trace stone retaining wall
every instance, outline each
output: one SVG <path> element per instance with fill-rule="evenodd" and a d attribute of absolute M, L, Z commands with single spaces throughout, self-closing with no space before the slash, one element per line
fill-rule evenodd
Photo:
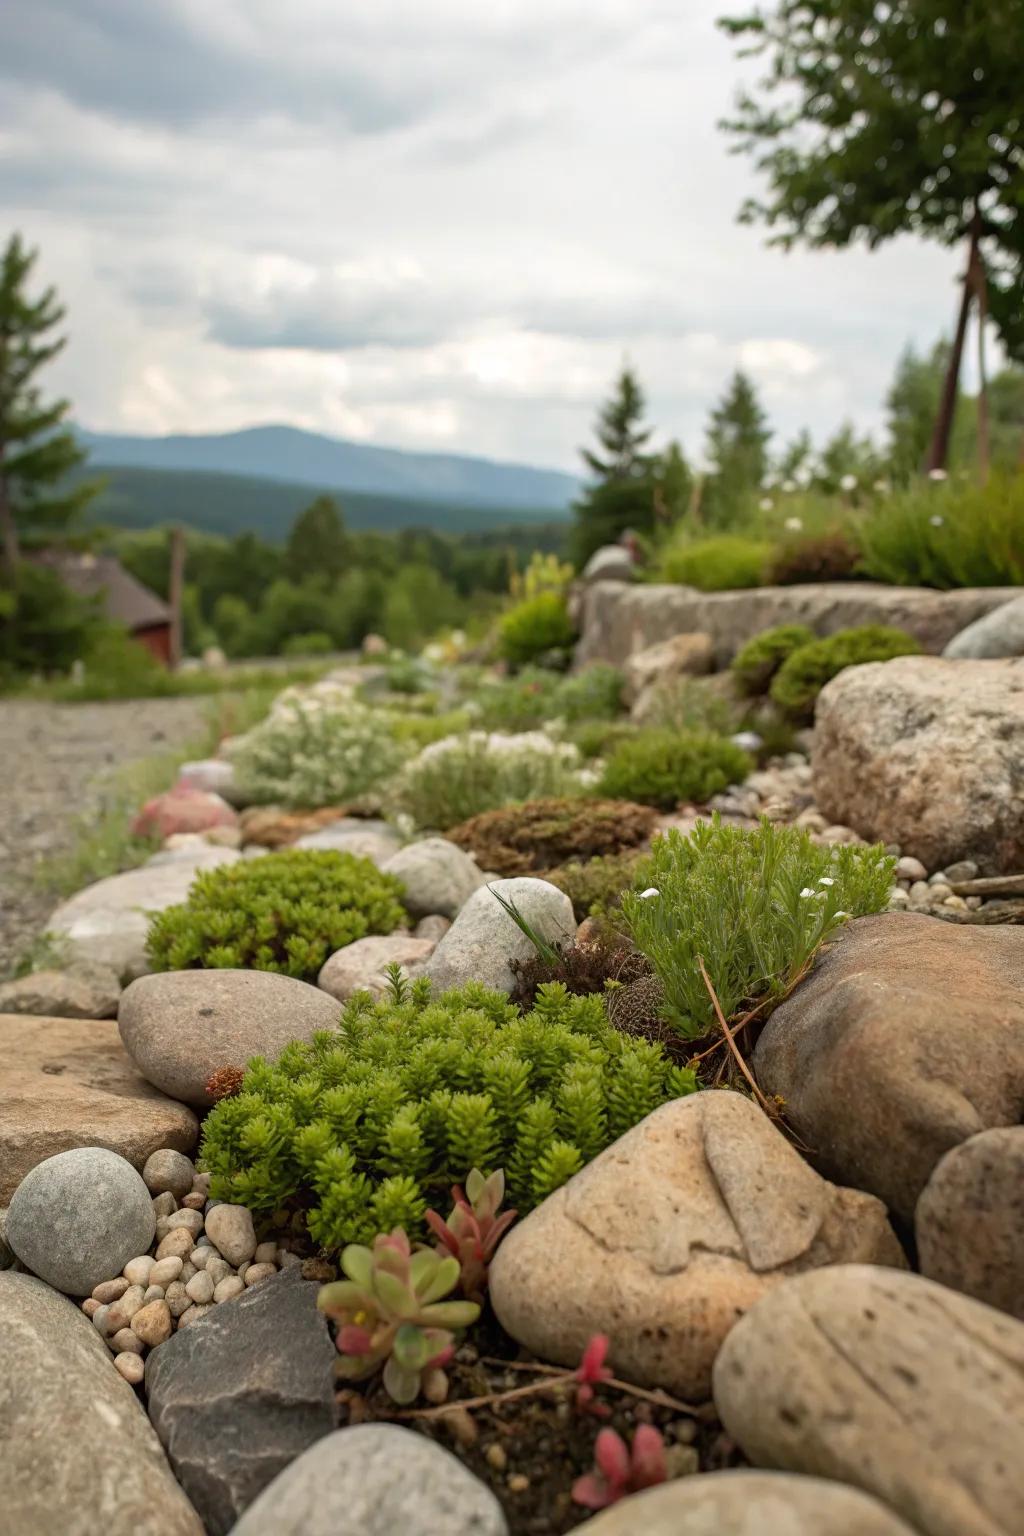
<path fill-rule="evenodd" d="M 914 636 L 928 653 L 939 653 L 962 628 L 995 608 L 1024 594 L 1021 587 L 963 589 L 949 592 L 854 582 L 812 584 L 704 594 L 691 587 L 605 581 L 592 584 L 582 593 L 580 642 L 577 651 L 577 664 L 602 660 L 620 667 L 630 654 L 684 632 L 704 631 L 712 637 L 716 667 L 724 667 L 749 638 L 780 623 L 804 623 L 823 637 L 848 627 L 874 623 L 902 628 Z"/>

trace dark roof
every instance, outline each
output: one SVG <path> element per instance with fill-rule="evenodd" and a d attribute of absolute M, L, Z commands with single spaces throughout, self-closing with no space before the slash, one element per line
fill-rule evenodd
<path fill-rule="evenodd" d="M 168 604 L 141 583 L 113 556 L 64 551 L 45 551 L 38 556 L 39 561 L 51 568 L 70 589 L 82 597 L 99 596 L 102 600 L 105 617 L 134 631 L 170 624 L 171 610 Z"/>

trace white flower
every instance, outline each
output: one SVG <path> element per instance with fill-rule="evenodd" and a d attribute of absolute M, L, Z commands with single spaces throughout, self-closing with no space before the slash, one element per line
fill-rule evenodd
<path fill-rule="evenodd" d="M 770 511 L 774 508 L 774 503 L 771 497 L 766 496 L 759 501 L 760 510 L 766 512 Z"/>
<path fill-rule="evenodd" d="M 835 880 L 831 877 L 821 877 L 819 880 L 819 885 L 828 886 L 832 886 L 835 884 Z"/>
<path fill-rule="evenodd" d="M 818 893 L 812 889 L 806 887 L 800 891 L 800 897 L 803 899 L 815 899 Z"/>
<path fill-rule="evenodd" d="M 660 895 L 660 891 L 654 887 L 650 887 L 640 893 L 640 899 L 649 899 Z"/>
<path fill-rule="evenodd" d="M 783 480 L 781 487 L 782 491 L 788 493 L 793 493 L 798 489 L 797 482 L 792 479 Z"/>
<path fill-rule="evenodd" d="M 942 482 L 947 480 L 948 476 L 946 470 L 939 468 L 933 468 L 928 473 L 928 478 L 934 482 Z"/>
<path fill-rule="evenodd" d="M 840 911 L 835 914 L 836 920 L 849 920 L 852 914 L 845 911 Z"/>
<path fill-rule="evenodd" d="M 785 529 L 791 531 L 800 531 L 803 527 L 803 522 L 801 518 L 796 516 L 790 516 L 785 519 L 784 524 Z"/>
<path fill-rule="evenodd" d="M 857 488 L 858 482 L 857 477 L 852 474 L 845 474 L 840 481 L 840 488 L 845 492 L 852 492 Z"/>
<path fill-rule="evenodd" d="M 934 527 L 941 527 L 944 523 L 944 518 L 938 514 L 933 514 L 929 519 L 930 525 Z"/>

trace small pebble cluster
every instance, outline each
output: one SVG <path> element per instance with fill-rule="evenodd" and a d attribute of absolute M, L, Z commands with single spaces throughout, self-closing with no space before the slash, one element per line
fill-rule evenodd
<path fill-rule="evenodd" d="M 977 910 L 984 904 L 980 895 L 958 895 L 954 890 L 954 886 L 975 880 L 979 873 L 978 865 L 972 860 L 961 860 L 940 871 L 930 874 L 920 860 L 905 855 L 897 862 L 896 873 L 899 884 L 890 901 L 890 908 L 923 911 L 939 907 L 960 911 Z"/>
<path fill-rule="evenodd" d="M 151 1154 L 141 1174 L 153 1198 L 156 1227 L 153 1251 L 130 1259 L 120 1274 L 97 1285 L 81 1305 L 111 1350 L 117 1371 L 134 1386 L 144 1380 L 146 1352 L 164 1343 L 177 1328 L 192 1325 L 214 1309 L 282 1268 L 302 1263 L 299 1256 L 271 1241 L 258 1244 L 251 1214 L 247 1208 L 209 1200 L 209 1174 L 198 1173 L 189 1157 L 167 1148 Z"/>

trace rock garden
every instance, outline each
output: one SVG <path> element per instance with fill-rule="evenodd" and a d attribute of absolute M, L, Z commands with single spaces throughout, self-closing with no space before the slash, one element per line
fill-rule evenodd
<path fill-rule="evenodd" d="M 0 1429 L 5 1519 L 25 1536 L 563 1536 L 1020 1536 L 1024 1520 L 1024 602 L 1020 588 L 932 590 L 843 582 L 716 592 L 634 581 L 620 549 L 599 550 L 572 593 L 534 592 L 503 618 L 491 648 L 366 659 L 279 694 L 268 715 L 134 811 L 144 861 L 85 886 L 44 920 L 35 968 L 0 986 Z"/>

